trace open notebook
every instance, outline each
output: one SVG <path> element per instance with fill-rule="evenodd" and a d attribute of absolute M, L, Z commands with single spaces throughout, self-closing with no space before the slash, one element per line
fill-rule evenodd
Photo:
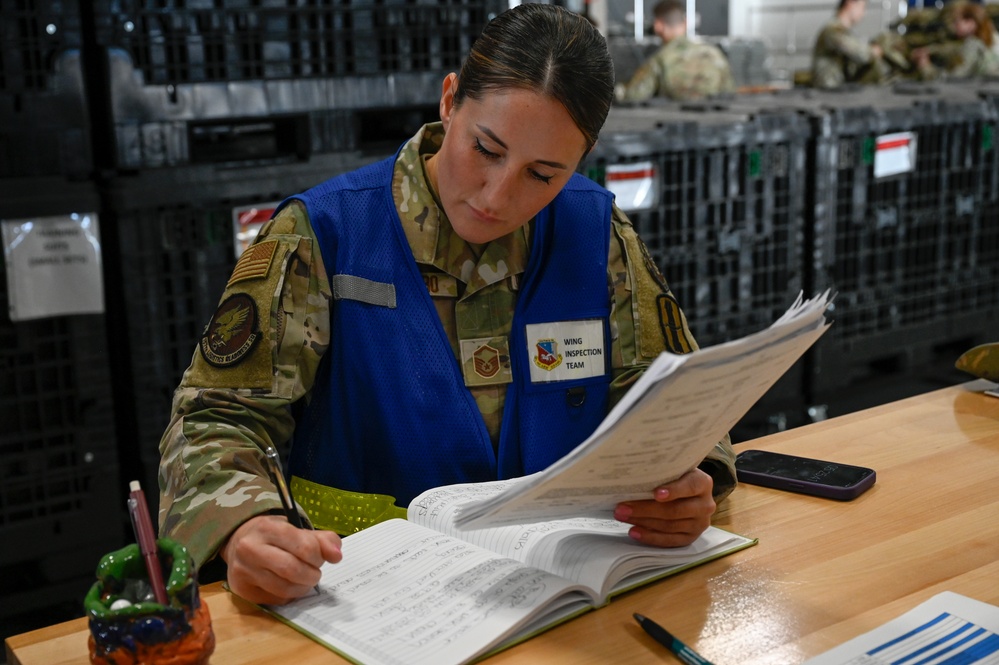
<path fill-rule="evenodd" d="M 757 541 L 711 527 L 689 547 L 666 549 L 643 545 L 628 537 L 629 525 L 611 520 L 581 518 L 463 531 L 453 528 L 453 508 L 469 498 L 456 486 L 431 490 L 416 498 L 409 509 L 409 521 L 399 519 L 383 522 L 343 539 L 343 561 L 325 566 L 319 592 L 281 607 L 264 608 L 304 633 L 353 661 L 367 665 L 456 665 L 509 646 L 586 611 L 601 606 L 616 594 L 750 546 Z M 484 485 L 498 491 L 504 483 L 487 483 L 476 487 L 473 496 L 481 496 Z"/>

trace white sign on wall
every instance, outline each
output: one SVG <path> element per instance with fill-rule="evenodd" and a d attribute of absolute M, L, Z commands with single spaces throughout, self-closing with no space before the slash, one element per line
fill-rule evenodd
<path fill-rule="evenodd" d="M 96 213 L 73 213 L 64 215 L 0 221 L 3 242 L 7 281 L 9 315 L 13 322 L 55 316 L 104 312 L 104 302 L 101 247 L 99 236 L 98 217 Z"/>

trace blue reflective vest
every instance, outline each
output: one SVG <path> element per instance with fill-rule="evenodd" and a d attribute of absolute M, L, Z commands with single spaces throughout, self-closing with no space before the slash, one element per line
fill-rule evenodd
<path fill-rule="evenodd" d="M 462 372 L 400 224 L 391 188 L 394 157 L 381 162 L 334 178 L 296 197 L 306 205 L 331 282 L 365 287 L 358 290 L 349 288 L 331 304 L 331 344 L 323 358 L 310 398 L 299 411 L 290 460 L 290 474 L 343 490 L 391 495 L 401 507 L 425 489 L 441 485 L 516 477 L 541 470 L 568 452 L 590 435 L 606 413 L 610 372 L 609 293 L 606 275 L 612 198 L 608 192 L 577 173 L 534 222 L 529 263 L 521 280 L 510 340 L 513 381 L 508 387 L 497 454 L 476 403 L 464 382 Z M 604 371 L 600 377 L 531 384 L 526 324 L 596 319 L 602 322 Z"/>

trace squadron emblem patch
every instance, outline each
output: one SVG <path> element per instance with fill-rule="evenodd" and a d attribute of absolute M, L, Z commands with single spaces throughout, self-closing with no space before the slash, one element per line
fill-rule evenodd
<path fill-rule="evenodd" d="M 231 367 L 242 361 L 250 352 L 260 338 L 260 333 L 256 330 L 258 321 L 256 305 L 253 299 L 245 294 L 234 294 L 221 303 L 205 329 L 199 344 L 200 351 L 206 362 L 216 367 Z"/>
<path fill-rule="evenodd" d="M 536 342 L 536 352 L 533 359 L 535 364 L 540 368 L 547 371 L 553 370 L 561 364 L 563 359 L 561 354 L 557 353 L 557 340 L 550 338 L 548 339 L 541 339 Z"/>

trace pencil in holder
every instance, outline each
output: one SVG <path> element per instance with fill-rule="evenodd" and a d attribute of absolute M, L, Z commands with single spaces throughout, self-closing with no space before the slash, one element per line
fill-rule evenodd
<path fill-rule="evenodd" d="M 167 605 L 156 602 L 143 557 L 137 544 L 132 544 L 103 556 L 96 570 L 97 579 L 87 594 L 84 603 L 90 629 L 89 645 L 90 661 L 95 665 L 138 665 L 148 663 L 171 665 L 200 665 L 206 662 L 214 649 L 215 639 L 207 604 L 200 600 L 195 566 L 185 547 L 169 539 L 160 538 L 156 542 L 168 599 Z"/>

